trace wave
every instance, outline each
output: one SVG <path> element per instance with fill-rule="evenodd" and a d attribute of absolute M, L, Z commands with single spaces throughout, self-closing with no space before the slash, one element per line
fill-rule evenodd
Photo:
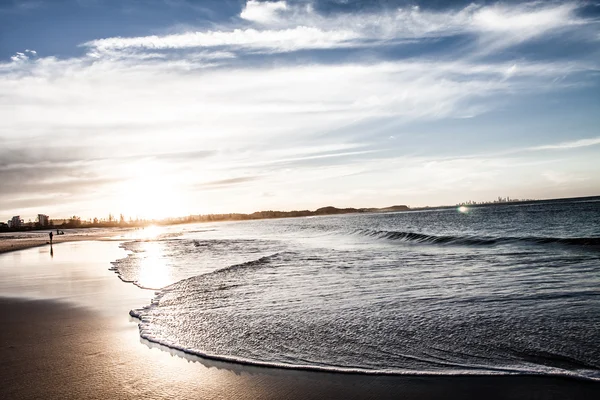
<path fill-rule="evenodd" d="M 215 274 L 220 273 L 227 271 L 233 271 L 238 269 L 247 268 L 259 268 L 264 265 L 269 264 L 274 260 L 279 257 L 284 253 L 278 252 L 273 254 L 261 257 L 257 259 L 238 264 L 233 265 L 222 268 L 211 272 L 211 274 Z"/>
<path fill-rule="evenodd" d="M 525 359 L 521 362 L 495 366 L 492 358 L 479 357 L 482 361 L 452 360 L 437 357 L 426 353 L 414 356 L 404 354 L 403 357 L 411 358 L 444 367 L 443 369 L 431 368 L 408 368 L 347 365 L 335 365 L 311 361 L 306 358 L 299 358 L 282 361 L 278 360 L 263 360 L 260 356 L 247 354 L 244 350 L 229 354 L 203 349 L 201 344 L 182 344 L 176 335 L 166 335 L 162 329 L 156 329 L 155 324 L 160 325 L 162 316 L 154 312 L 163 307 L 169 308 L 176 305 L 172 298 L 166 298 L 165 304 L 161 304 L 165 295 L 177 292 L 181 295 L 185 295 L 190 287 L 205 286 L 198 293 L 208 293 L 210 285 L 214 285 L 212 291 L 222 290 L 225 284 L 230 285 L 225 288 L 239 286 L 236 282 L 218 281 L 212 280 L 218 275 L 268 267 L 277 266 L 278 262 L 298 254 L 293 252 L 279 252 L 250 261 L 225 267 L 206 274 L 195 276 L 178 282 L 158 292 L 150 304 L 140 309 L 131 310 L 129 315 L 140 320 L 139 331 L 141 339 L 193 356 L 213 360 L 260 367 L 349 374 L 403 376 L 549 376 L 600 382 L 600 371 L 585 363 L 557 354 L 520 353 Z M 558 361 L 553 366 L 535 362 L 541 358 Z M 566 359 L 572 368 L 567 369 L 562 366 Z M 190 321 L 195 320 L 187 315 Z M 241 281 L 246 281 L 242 276 Z"/>
<path fill-rule="evenodd" d="M 596 248 L 600 248 L 600 237 L 559 238 L 551 237 L 537 237 L 533 236 L 517 237 L 468 236 L 436 235 L 432 235 L 413 232 L 369 230 L 360 229 L 353 232 L 353 233 L 375 238 L 425 244 L 439 244 L 456 245 L 479 246 L 488 246 L 508 244 L 520 244 L 518 243 L 540 245 L 551 244 L 570 245 Z"/>
<path fill-rule="evenodd" d="M 175 286 L 183 284 L 187 282 L 192 282 L 206 278 L 215 275 L 233 272 L 242 269 L 258 269 L 269 264 L 274 260 L 278 258 L 284 254 L 284 252 L 279 252 L 273 254 L 261 257 L 260 258 L 242 263 L 232 265 L 217 269 L 213 271 L 183 279 L 161 289 L 161 291 L 155 298 L 156 301 Z"/>
<path fill-rule="evenodd" d="M 385 369 L 369 369 L 358 367 L 353 367 L 307 364 L 297 364 L 277 362 L 270 362 L 229 355 L 215 354 L 196 349 L 187 348 L 169 340 L 156 337 L 151 333 L 152 318 L 146 318 L 145 311 L 158 305 L 160 294 L 150 305 L 140 309 L 130 311 L 129 315 L 139 320 L 139 329 L 140 337 L 144 340 L 185 354 L 210 360 L 229 362 L 244 365 L 272 368 L 334 373 L 385 376 L 550 376 L 600 382 L 600 375 L 595 371 L 588 371 L 584 370 L 572 371 L 539 365 L 530 365 L 530 369 L 519 365 L 502 367 L 498 366 L 471 365 L 455 364 L 456 369 L 440 370 Z"/>

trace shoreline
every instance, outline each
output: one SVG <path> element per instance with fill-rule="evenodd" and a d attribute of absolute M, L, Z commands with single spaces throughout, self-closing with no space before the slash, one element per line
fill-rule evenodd
<path fill-rule="evenodd" d="M 0 237 L 0 254 L 16 251 L 45 246 L 50 246 L 49 239 L 26 238 L 10 239 L 5 239 Z M 65 238 L 54 238 L 52 245 L 63 243 L 82 241 L 123 241 L 123 239 L 107 237 L 104 235 L 70 235 Z"/>
<path fill-rule="evenodd" d="M 86 308 L 55 301 L 0 298 L 0 321 L 4 328 L 0 332 L 0 394 L 4 398 L 93 399 L 108 398 L 127 399 L 131 398 L 266 399 L 404 399 L 528 399 L 584 399 L 595 398 L 600 392 L 600 385 L 564 378 L 533 376 L 435 376 L 375 376 L 256 367 L 184 356 L 173 351 L 133 340 L 137 330 L 132 330 L 130 321 L 120 321 L 91 312 Z"/>
<path fill-rule="evenodd" d="M 127 315 L 130 309 L 148 304 L 153 292 L 130 285 L 124 285 L 109 268 L 109 261 L 126 253 L 114 243 L 92 241 L 56 244 L 52 258 L 48 248 L 36 248 L 0 255 L 0 325 L 0 398 L 46 398 L 51 399 L 120 398 L 282 399 L 397 399 L 474 399 L 535 398 L 587 399 L 600 396 L 600 384 L 562 377 L 524 376 L 386 376 L 287 369 L 251 366 L 202 358 L 151 343 L 140 338 L 137 321 Z"/>
<path fill-rule="evenodd" d="M 324 367 L 313 365 L 291 364 L 277 364 L 233 357 L 205 354 L 163 344 L 141 336 L 140 341 L 150 348 L 156 348 L 195 362 L 215 362 L 240 366 L 242 368 L 246 367 L 305 372 L 352 376 L 377 377 L 400 378 L 416 378 L 435 379 L 439 378 L 460 379 L 476 378 L 480 379 L 491 378 L 531 378 L 554 379 L 569 381 L 576 381 L 598 385 L 600 390 L 600 381 L 595 378 L 590 378 L 576 375 L 533 373 L 507 370 L 495 373 L 475 372 L 452 372 L 448 373 L 424 371 L 397 371 L 371 370 L 358 368 Z M 138 317 L 131 317 L 139 321 Z"/>
<path fill-rule="evenodd" d="M 144 230 L 136 230 L 133 228 L 109 228 L 105 229 L 87 228 L 81 228 L 74 230 L 66 230 L 65 234 L 53 236 L 52 245 L 57 245 L 62 243 L 88 241 L 103 241 L 120 242 L 142 238 Z M 0 234 L 0 254 L 33 248 L 46 246 L 50 247 L 49 235 L 50 229 L 43 231 L 7 232 Z"/>

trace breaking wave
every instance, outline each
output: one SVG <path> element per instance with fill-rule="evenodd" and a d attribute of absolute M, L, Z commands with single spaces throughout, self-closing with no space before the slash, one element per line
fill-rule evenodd
<path fill-rule="evenodd" d="M 470 236 L 432 235 L 413 232 L 389 231 L 358 229 L 352 233 L 380 239 L 395 240 L 406 242 L 411 242 L 425 244 L 439 244 L 456 245 L 479 246 L 488 246 L 510 244 L 533 244 L 538 245 L 551 244 L 568 245 L 600 248 L 600 237 L 579 237 L 567 238 L 545 237 L 526 236 L 522 237 L 502 237 L 480 236 Z"/>

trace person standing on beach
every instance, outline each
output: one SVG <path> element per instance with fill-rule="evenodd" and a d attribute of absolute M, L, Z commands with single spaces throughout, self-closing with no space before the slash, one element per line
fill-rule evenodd
<path fill-rule="evenodd" d="M 51 246 L 52 245 L 53 237 L 53 233 L 51 232 L 49 232 L 50 242 Z"/>

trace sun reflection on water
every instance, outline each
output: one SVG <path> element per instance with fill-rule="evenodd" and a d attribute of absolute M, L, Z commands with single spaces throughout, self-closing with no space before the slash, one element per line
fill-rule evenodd
<path fill-rule="evenodd" d="M 170 268 L 164 255 L 164 253 L 159 243 L 155 242 L 144 242 L 145 251 L 143 254 L 143 258 L 140 259 L 140 268 L 138 284 L 144 288 L 159 289 L 169 284 L 171 280 Z"/>
<path fill-rule="evenodd" d="M 158 235 L 162 233 L 164 229 L 162 229 L 159 227 L 155 225 L 151 225 L 144 228 L 141 233 L 140 236 L 145 239 L 155 239 Z"/>

